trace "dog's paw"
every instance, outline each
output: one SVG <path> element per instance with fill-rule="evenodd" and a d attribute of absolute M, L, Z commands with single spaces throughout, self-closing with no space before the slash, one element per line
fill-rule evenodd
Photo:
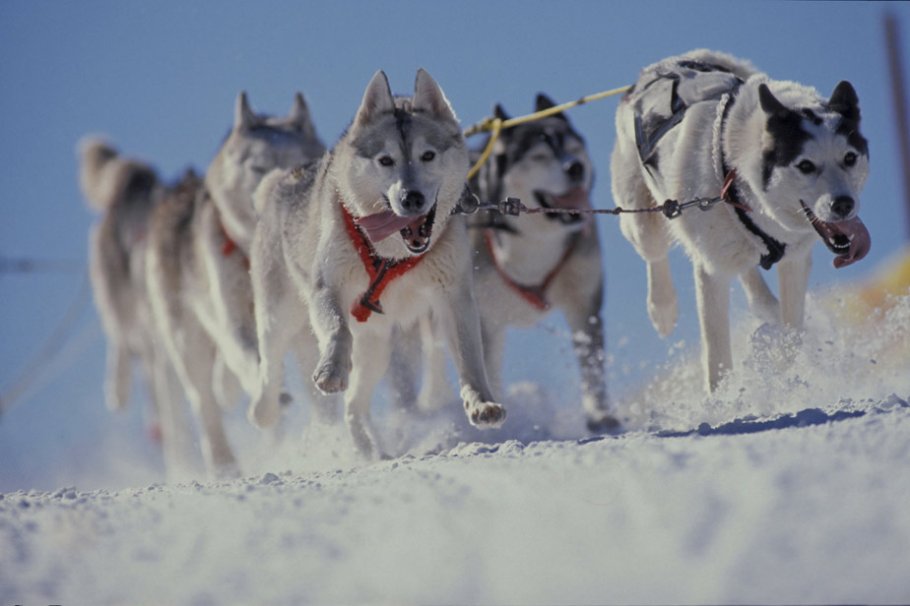
<path fill-rule="evenodd" d="M 260 429 L 267 429 L 272 427 L 278 422 L 281 412 L 281 407 L 276 400 L 257 399 L 251 403 L 247 413 L 248 420 L 256 427 Z"/>
<path fill-rule="evenodd" d="M 605 412 L 597 415 L 587 414 L 586 425 L 589 432 L 593 434 L 611 434 L 621 432 L 622 425 L 619 419 L 611 414 Z"/>
<path fill-rule="evenodd" d="M 322 361 L 317 367 L 313 376 L 313 381 L 320 392 L 326 395 L 342 392 L 347 388 L 350 369 L 343 366 L 332 361 Z"/>
<path fill-rule="evenodd" d="M 471 424 L 476 427 L 482 429 L 496 429 L 502 426 L 507 416 L 506 410 L 502 405 L 492 402 L 465 402 L 465 407 L 468 418 Z"/>
<path fill-rule="evenodd" d="M 661 337 L 667 337 L 674 329 L 677 321 L 678 313 L 676 297 L 665 300 L 660 300 L 653 298 L 649 298 L 648 303 L 648 314 L 655 329 Z"/>

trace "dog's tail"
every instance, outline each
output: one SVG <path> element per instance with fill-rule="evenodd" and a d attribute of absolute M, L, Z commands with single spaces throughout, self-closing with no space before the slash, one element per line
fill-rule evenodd
<path fill-rule="evenodd" d="M 158 176 L 150 165 L 136 160 L 124 158 L 106 139 L 94 135 L 81 140 L 78 147 L 80 187 L 90 207 L 99 212 L 104 212 L 120 201 L 137 196 L 148 196 L 159 184 Z"/>

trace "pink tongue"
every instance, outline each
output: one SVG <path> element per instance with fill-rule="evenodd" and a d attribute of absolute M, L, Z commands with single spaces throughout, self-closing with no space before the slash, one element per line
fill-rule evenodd
<path fill-rule="evenodd" d="M 579 210 L 591 208 L 588 192 L 583 187 L 574 187 L 564 194 L 560 196 L 551 196 L 552 203 L 555 208 Z"/>
<path fill-rule="evenodd" d="M 426 216 L 415 217 L 402 217 L 389 210 L 381 212 L 355 219 L 355 223 L 367 232 L 369 239 L 374 242 L 378 242 L 394 234 L 399 232 L 406 227 L 410 226 L 416 231 L 424 221 Z"/>
<path fill-rule="evenodd" d="M 842 255 L 836 256 L 833 261 L 834 268 L 840 268 L 845 267 L 865 257 L 871 247 L 871 237 L 864 223 L 857 217 L 849 220 L 835 223 L 826 223 L 827 227 L 835 234 L 841 234 L 851 239 L 849 251 Z"/>

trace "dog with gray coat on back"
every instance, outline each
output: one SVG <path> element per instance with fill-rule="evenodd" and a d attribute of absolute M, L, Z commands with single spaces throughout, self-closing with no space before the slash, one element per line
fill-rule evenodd
<path fill-rule="evenodd" d="M 654 208 L 668 200 L 682 201 L 719 197 L 724 200 L 705 212 L 689 210 L 671 221 L 660 213 L 621 215 L 621 231 L 647 263 L 647 308 L 652 323 L 662 336 L 668 335 L 676 323 L 677 303 L 666 254 L 674 241 L 681 244 L 693 264 L 702 347 L 702 362 L 706 389 L 713 393 L 732 366 L 728 289 L 733 278 L 740 278 L 751 308 L 760 318 L 797 329 L 802 327 L 813 243 L 820 238 L 834 255 L 834 267 L 844 267 L 865 257 L 872 241 L 859 216 L 859 195 L 868 174 L 868 143 L 861 133 L 858 96 L 849 81 L 838 83 L 829 98 L 799 83 L 771 79 L 747 62 L 717 51 L 697 50 L 661 61 L 646 68 L 616 111 L 617 137 L 611 161 L 613 195 L 617 205 L 633 209 Z M 758 270 L 778 266 L 779 300 L 770 290 Z"/>

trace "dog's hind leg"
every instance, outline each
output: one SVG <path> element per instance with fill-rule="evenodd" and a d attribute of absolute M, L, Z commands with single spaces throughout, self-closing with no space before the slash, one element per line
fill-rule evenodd
<path fill-rule="evenodd" d="M 771 323 L 779 323 L 780 313 L 780 307 L 779 302 L 766 283 L 757 265 L 738 276 L 745 293 L 749 307 L 753 314 L 764 322 Z"/>
<path fill-rule="evenodd" d="M 307 322 L 298 333 L 298 337 L 294 339 L 293 347 L 307 391 L 308 399 L 312 407 L 315 418 L 320 422 L 330 424 L 337 422 L 342 405 L 338 396 L 334 394 L 326 395 L 316 388 L 311 379 L 319 359 L 319 351 L 315 336 Z"/>
<path fill-rule="evenodd" d="M 799 255 L 795 254 L 785 258 L 780 262 L 778 269 L 781 321 L 786 326 L 798 329 L 802 328 L 804 319 L 805 303 L 809 274 L 811 267 L 811 255 L 807 253 Z"/>
<path fill-rule="evenodd" d="M 107 354 L 107 365 L 105 387 L 105 401 L 109 410 L 120 410 L 125 408 L 129 397 L 131 385 L 131 365 L 132 355 L 128 346 L 115 337 L 109 339 Z"/>
<path fill-rule="evenodd" d="M 252 395 L 247 417 L 254 426 L 264 429 L 274 426 L 279 419 L 281 411 L 282 391 L 284 383 L 284 358 L 294 340 L 312 338 L 303 334 L 305 309 L 278 267 L 274 267 L 272 272 L 256 271 L 252 272 L 255 297 L 255 307 L 259 362 L 258 382 Z"/>
<path fill-rule="evenodd" d="M 647 305 L 649 317 L 658 334 L 665 337 L 671 333 L 677 322 L 677 298 L 670 273 L 668 254 L 672 242 L 667 225 L 668 219 L 660 213 L 620 214 L 620 230 L 647 264 Z M 630 209 L 643 209 L 657 207 L 656 202 L 644 180 L 637 150 L 623 143 L 619 137 L 611 159 L 613 197 L 617 205 Z"/>
<path fill-rule="evenodd" d="M 364 329 L 357 337 L 352 351 L 354 372 L 351 373 L 350 383 L 345 393 L 345 420 L 359 454 L 369 459 L 375 459 L 384 456 L 371 426 L 370 406 L 375 388 L 386 372 L 388 367 L 391 345 L 386 335 L 381 336 Z"/>
<path fill-rule="evenodd" d="M 388 380 L 390 395 L 396 407 L 404 411 L 414 411 L 418 404 L 417 388 L 421 367 L 421 359 L 426 360 L 430 348 L 422 338 L 422 333 L 417 325 L 408 329 L 397 327 L 391 336 L 390 360 L 388 372 Z"/>
<path fill-rule="evenodd" d="M 481 326 L 482 340 L 484 361 L 490 386 L 494 394 L 499 396 L 503 393 L 502 376 L 502 371 L 505 343 L 505 334 L 504 325 L 494 321 L 481 319 Z"/>
<path fill-rule="evenodd" d="M 202 207 L 200 221 L 201 238 L 200 257 L 204 263 L 208 284 L 210 301 L 215 312 L 219 355 L 235 375 L 247 393 L 254 393 L 258 372 L 258 358 L 255 319 L 253 313 L 253 295 L 247 261 L 242 252 L 228 237 L 224 231 L 214 204 Z"/>
<path fill-rule="evenodd" d="M 177 378 L 168 363 L 166 352 L 159 346 L 149 343 L 143 356 L 146 361 L 146 368 L 161 431 L 162 447 L 168 481 L 182 481 L 199 475 L 198 455 L 195 451 L 191 419 L 177 384 Z"/>
<path fill-rule="evenodd" d="M 727 276 L 708 273 L 702 265 L 695 263 L 694 269 L 696 296 L 700 324 L 703 368 L 708 392 L 714 393 L 725 373 L 732 369 L 732 355 L 729 313 L 729 296 L 730 280 Z"/>
<path fill-rule="evenodd" d="M 215 398 L 212 386 L 212 371 L 216 348 L 203 327 L 194 321 L 189 321 L 184 333 L 185 345 L 177 372 L 183 376 L 188 396 L 200 426 L 201 442 L 204 460 L 210 473 L 217 477 L 230 477 L 238 475 L 239 471 L 222 423 L 221 410 Z"/>
<path fill-rule="evenodd" d="M 577 357 L 581 373 L 582 402 L 587 418 L 587 425 L 590 431 L 598 433 L 618 429 L 619 423 L 613 412 L 608 396 L 604 366 L 605 362 L 605 343 L 603 323 L 600 313 L 602 302 L 602 288 L 597 288 L 591 299 L 585 302 L 579 301 L 563 309 L 572 334 L 573 347 Z"/>
<path fill-rule="evenodd" d="M 124 252 L 114 243 L 113 230 L 113 218 L 106 218 L 104 223 L 93 229 L 90 238 L 90 277 L 96 307 L 108 342 L 105 384 L 105 401 L 109 410 L 119 410 L 125 407 L 129 398 L 131 383 L 131 352 L 128 342 L 131 330 L 141 330 L 134 320 L 135 301 L 131 291 L 133 287 L 128 271 L 129 261 Z"/>
<path fill-rule="evenodd" d="M 221 411 L 215 399 L 212 387 L 212 367 L 216 349 L 209 336 L 197 320 L 184 314 L 179 323 L 166 320 L 162 327 L 167 336 L 165 338 L 170 360 L 185 391 L 199 425 L 203 456 L 208 472 L 216 477 L 237 475 L 238 471 L 236 461 L 230 447 L 222 424 Z"/>

